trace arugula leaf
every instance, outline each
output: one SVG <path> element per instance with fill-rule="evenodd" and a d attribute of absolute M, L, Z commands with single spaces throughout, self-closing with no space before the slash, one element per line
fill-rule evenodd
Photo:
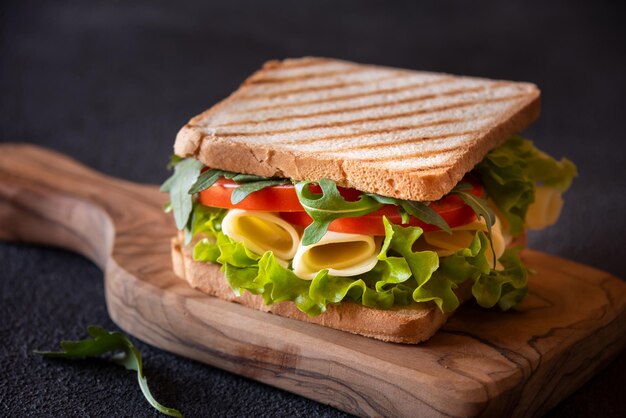
<path fill-rule="evenodd" d="M 193 200 L 192 195 L 200 192 L 210 187 L 221 177 L 234 180 L 238 184 L 242 184 L 231 194 L 231 203 L 238 204 L 250 194 L 268 187 L 289 183 L 288 179 L 278 179 L 246 174 L 237 173 L 215 169 L 211 169 L 201 172 L 205 167 L 200 161 L 190 158 L 173 157 L 170 165 L 174 167 L 174 174 L 162 184 L 160 191 L 170 193 L 170 201 L 163 209 L 167 211 L 173 211 L 178 230 L 185 230 L 185 242 L 189 242 L 191 238 L 189 222 L 194 222 L 190 218 Z"/>
<path fill-rule="evenodd" d="M 417 201 L 405 200 L 369 193 L 367 195 L 380 203 L 393 205 L 397 206 L 403 223 L 408 223 L 410 215 L 420 220 L 425 223 L 434 225 L 450 234 L 452 232 L 447 222 L 435 211 L 426 203 Z"/>
<path fill-rule="evenodd" d="M 261 187 L 253 191 L 258 191 L 265 187 L 278 184 L 285 184 L 290 181 L 286 179 L 271 178 L 257 175 L 237 173 L 218 169 L 210 169 L 203 172 L 198 178 L 189 191 L 190 194 L 198 193 L 212 186 L 220 177 L 224 177 L 227 179 L 231 179 L 238 184 L 245 184 L 269 181 L 276 182 L 276 184 L 271 184 L 267 186 Z"/>
<path fill-rule="evenodd" d="M 412 216 L 417 218 L 426 223 L 434 225 L 450 234 L 452 233 L 451 229 L 445 220 L 435 211 L 424 202 L 412 201 L 401 201 L 401 207 Z"/>
<path fill-rule="evenodd" d="M 198 177 L 203 166 L 201 162 L 192 158 L 188 158 L 182 160 L 175 165 L 174 170 L 174 174 L 162 184 L 160 191 L 170 193 L 170 203 L 174 216 L 176 225 L 179 230 L 183 230 L 187 224 L 192 208 L 192 197 L 188 192 Z"/>
<path fill-rule="evenodd" d="M 302 242 L 303 245 L 310 245 L 316 243 L 323 237 L 327 230 L 330 223 L 336 219 L 350 217 L 359 217 L 380 209 L 383 205 L 371 197 L 366 195 L 361 195 L 357 201 L 351 202 L 346 201 L 340 194 L 334 181 L 323 178 L 318 183 L 322 190 L 321 194 L 311 192 L 309 186 L 313 182 L 300 182 L 295 185 L 296 192 L 299 200 L 306 212 L 313 219 L 313 223 L 308 226 L 304 231 Z"/>
<path fill-rule="evenodd" d="M 173 154 L 170 156 L 170 160 L 166 166 L 167 170 L 172 170 L 178 163 L 184 159 L 184 158 L 179 156 L 175 154 Z"/>
<path fill-rule="evenodd" d="M 110 360 L 115 363 L 124 367 L 128 370 L 133 370 L 137 372 L 138 383 L 145 398 L 153 407 L 162 413 L 174 417 L 182 417 L 181 412 L 175 409 L 166 407 L 157 402 L 152 395 L 148 387 L 147 379 L 143 371 L 142 359 L 138 349 L 132 343 L 129 338 L 119 332 L 109 332 L 98 326 L 92 325 L 88 327 L 88 332 L 91 337 L 83 340 L 73 341 L 61 341 L 62 352 L 35 351 L 35 353 L 48 358 L 60 358 L 69 359 L 101 356 L 105 354 L 112 354 Z"/>
<path fill-rule="evenodd" d="M 235 189 L 231 196 L 231 204 L 238 204 L 250 194 L 268 187 L 290 183 L 288 179 L 283 179 L 271 178 L 248 174 L 242 174 L 216 169 L 211 169 L 203 172 L 198 178 L 189 191 L 190 194 L 198 193 L 212 186 L 219 178 L 223 177 L 231 179 L 242 186 Z"/>
<path fill-rule="evenodd" d="M 277 179 L 261 176 L 249 174 L 238 173 L 226 172 L 226 178 L 231 179 L 238 184 L 243 184 L 260 181 L 271 180 L 280 180 Z M 286 179 L 281 179 L 286 183 L 290 181 Z"/>
<path fill-rule="evenodd" d="M 220 177 L 224 176 L 225 172 L 221 170 L 212 169 L 203 172 L 200 174 L 195 182 L 191 187 L 188 192 L 190 194 L 195 194 L 200 192 L 208 188 L 214 184 Z"/>
<path fill-rule="evenodd" d="M 270 179 L 268 180 L 256 181 L 252 181 L 241 185 L 234 190 L 231 196 L 231 204 L 237 204 L 244 200 L 249 194 L 256 192 L 265 188 L 280 185 L 287 184 L 290 180 L 282 179 L 276 179 L 274 180 Z"/>
<path fill-rule="evenodd" d="M 496 220 L 494 211 L 489 206 L 487 202 L 471 193 L 463 191 L 464 186 L 466 185 L 462 184 L 451 191 L 451 194 L 454 194 L 458 196 L 469 206 L 470 206 L 478 218 L 482 217 L 485 221 L 487 227 L 489 240 L 492 241 L 492 227 Z M 492 244 L 493 265 L 496 266 L 496 254 Z"/>

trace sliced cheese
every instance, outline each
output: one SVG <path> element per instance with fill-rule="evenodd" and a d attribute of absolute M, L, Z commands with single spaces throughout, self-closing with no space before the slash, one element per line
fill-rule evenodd
<path fill-rule="evenodd" d="M 557 222 L 564 203 L 561 192 L 557 189 L 553 187 L 537 186 L 535 192 L 535 200 L 529 207 L 526 217 L 526 223 L 529 228 L 537 230 L 543 229 Z"/>
<path fill-rule="evenodd" d="M 427 243 L 432 246 L 442 250 L 448 255 L 447 253 L 452 253 L 460 249 L 469 247 L 474 237 L 474 231 L 454 231 L 454 229 L 452 234 L 442 231 L 430 232 L 424 234 L 424 238 Z"/>
<path fill-rule="evenodd" d="M 307 246 L 300 245 L 297 250 L 292 265 L 293 269 L 296 275 L 305 280 L 312 280 L 319 271 L 327 269 L 330 275 L 346 277 L 361 274 L 371 270 L 376 264 L 381 240 L 376 240 L 371 236 L 356 234 L 347 234 L 328 231 L 317 243 Z"/>
<path fill-rule="evenodd" d="M 424 241 L 441 257 L 450 255 L 461 249 L 469 247 L 474 237 L 477 230 L 488 231 L 485 221 L 481 217 L 480 221 L 476 220 L 468 224 L 452 228 L 452 234 L 442 231 L 427 232 L 423 234 Z M 492 233 L 490 247 L 486 249 L 486 254 L 491 254 L 491 244 L 495 251 L 496 259 L 500 259 L 506 248 L 506 241 L 503 235 L 500 220 L 496 217 L 495 222 L 491 229 Z M 492 265 L 491 267 L 496 268 L 500 267 L 499 263 L 493 264 L 493 258 L 489 256 L 488 259 Z"/>
<path fill-rule="evenodd" d="M 232 209 L 227 213 L 222 222 L 222 232 L 234 240 L 241 242 L 250 250 L 260 255 L 264 254 L 267 251 L 272 251 L 274 255 L 281 264 L 286 265 L 288 264 L 286 260 L 290 260 L 295 256 L 300 240 L 298 231 L 291 225 L 273 213 L 254 211 L 249 211 L 238 209 Z"/>

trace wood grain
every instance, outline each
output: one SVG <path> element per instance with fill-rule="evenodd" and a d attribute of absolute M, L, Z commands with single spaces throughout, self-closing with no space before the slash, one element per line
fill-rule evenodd
<path fill-rule="evenodd" d="M 534 416 L 542 414 L 579 387 L 626 345 L 626 285 L 620 280 L 597 269 L 530 250 L 523 257 L 538 274 L 530 278 L 530 294 L 518 312 L 502 313 L 484 310 L 468 303 L 433 338 L 418 347 L 386 343 L 267 314 L 209 297 L 189 287 L 171 272 L 169 239 L 176 232 L 171 219 L 160 210 L 166 198 L 155 186 L 138 185 L 98 174 L 57 153 L 29 145 L 0 145 L 0 239 L 39 243 L 67 248 L 88 256 L 105 271 L 106 302 L 111 317 L 123 330 L 157 347 L 249 377 L 362 416 Z"/>

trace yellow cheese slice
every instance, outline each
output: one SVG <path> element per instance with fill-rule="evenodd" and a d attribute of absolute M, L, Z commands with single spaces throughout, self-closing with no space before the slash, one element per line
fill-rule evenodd
<path fill-rule="evenodd" d="M 557 189 L 552 187 L 537 186 L 535 192 L 535 200 L 529 207 L 526 217 L 526 223 L 529 228 L 536 230 L 543 229 L 557 222 L 564 203 L 561 192 Z"/>
<path fill-rule="evenodd" d="M 467 248 L 471 243 L 477 230 L 487 231 L 487 225 L 482 217 L 480 221 L 476 220 L 468 224 L 452 228 L 452 234 L 449 234 L 444 231 L 439 231 L 427 232 L 423 234 L 424 241 L 431 247 L 429 249 L 436 251 L 440 257 L 448 256 L 463 248 Z M 496 260 L 500 258 L 506 249 L 506 241 L 503 235 L 500 220 L 496 217 L 492 230 L 491 244 L 495 250 Z M 496 268 L 501 267 L 499 263 L 493 264 L 493 257 L 487 256 L 492 268 Z M 491 254 L 491 246 L 486 250 L 486 254 Z"/>
<path fill-rule="evenodd" d="M 237 241 L 241 242 L 250 250 L 260 255 L 264 254 L 267 251 L 272 251 L 278 262 L 284 266 L 288 265 L 287 260 L 291 260 L 295 255 L 300 239 L 298 231 L 291 225 L 278 216 L 269 212 L 249 211 L 237 209 L 232 209 L 227 213 L 222 222 L 222 230 L 224 234 Z"/>
<path fill-rule="evenodd" d="M 306 280 L 312 280 L 320 270 L 328 269 L 330 275 L 345 277 L 361 274 L 371 270 L 376 264 L 381 241 L 371 236 L 356 234 L 346 234 L 329 231 L 317 243 L 307 246 L 300 245 L 297 250 L 292 265 L 295 274 Z"/>

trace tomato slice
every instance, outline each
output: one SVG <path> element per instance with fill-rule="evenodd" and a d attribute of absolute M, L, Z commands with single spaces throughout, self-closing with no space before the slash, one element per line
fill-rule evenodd
<path fill-rule="evenodd" d="M 247 196 L 244 200 L 237 204 L 232 204 L 231 197 L 234 190 L 239 186 L 232 180 L 221 178 L 209 188 L 199 193 L 198 201 L 202 204 L 208 206 L 231 209 L 235 208 L 249 210 L 280 212 L 280 216 L 288 222 L 295 225 L 307 226 L 313 221 L 304 210 L 297 197 L 294 186 L 290 184 L 268 187 Z M 391 223 L 402 225 L 402 219 L 395 205 L 387 205 L 374 212 L 357 218 L 343 218 L 333 221 L 329 227 L 329 231 L 370 235 L 385 235 L 382 217 L 386 216 Z M 430 207 L 436 211 L 452 227 L 467 224 L 475 219 L 475 215 L 472 209 L 468 206 L 457 195 L 448 195 L 439 201 L 431 203 Z M 473 187 L 469 192 L 479 197 L 483 196 L 484 191 L 481 185 L 470 175 L 462 180 Z M 340 194 L 348 201 L 356 201 L 362 193 L 358 190 L 338 187 Z M 411 216 L 407 225 L 421 227 L 425 232 L 438 230 L 438 227 L 425 223 Z M 311 191 L 315 193 L 322 193 L 319 185 L 311 184 Z"/>
<path fill-rule="evenodd" d="M 280 212 L 305 212 L 299 201 L 293 184 L 288 184 L 269 187 L 262 189 L 247 196 L 244 200 L 237 204 L 231 203 L 231 196 L 233 192 L 239 185 L 232 180 L 224 178 L 220 178 L 210 187 L 199 193 L 199 202 L 204 205 L 208 206 L 231 209 L 234 208 L 250 210 Z M 340 194 L 348 201 L 356 201 L 362 193 L 357 190 L 348 188 L 338 187 Z M 314 193 L 322 193 L 321 188 L 316 184 L 310 184 L 310 190 Z"/>
<path fill-rule="evenodd" d="M 296 211 L 303 212 L 304 210 L 297 197 L 293 184 L 288 184 L 269 187 L 262 189 L 247 196 L 244 200 L 237 204 L 231 204 L 231 196 L 233 192 L 239 185 L 232 180 L 220 178 L 210 187 L 199 193 L 199 202 L 204 205 L 209 206 L 229 209 L 234 208 L 249 210 L 266 211 L 275 211 L 289 212 Z"/>

